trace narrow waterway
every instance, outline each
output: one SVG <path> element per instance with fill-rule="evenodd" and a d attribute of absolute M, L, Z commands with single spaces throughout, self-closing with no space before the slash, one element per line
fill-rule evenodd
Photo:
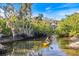
<path fill-rule="evenodd" d="M 5 55 L 9 56 L 7 55 L 12 56 L 66 56 L 66 54 L 62 51 L 57 42 L 57 40 L 54 36 L 54 38 L 52 38 L 52 40 L 51 44 L 45 47 L 42 47 L 43 42 L 41 41 L 34 41 L 36 40 L 30 41 L 17 41 L 11 44 L 9 44 L 10 50 L 9 48 L 9 52 Z"/>
<path fill-rule="evenodd" d="M 61 49 L 58 44 L 56 37 L 55 37 L 51 39 L 53 40 L 52 41 L 50 45 L 46 48 L 41 48 L 40 51 L 41 49 L 41 54 L 44 56 L 66 56 L 66 55 Z"/>

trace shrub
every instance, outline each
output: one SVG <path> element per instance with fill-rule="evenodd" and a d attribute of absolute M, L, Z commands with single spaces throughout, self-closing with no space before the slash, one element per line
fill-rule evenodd
<path fill-rule="evenodd" d="M 59 22 L 56 29 L 56 34 L 60 35 L 59 36 L 63 35 L 64 36 L 73 36 L 77 35 L 78 32 L 79 34 L 79 14 L 77 13 L 73 14 L 69 16 L 68 16 L 64 19 Z"/>
<path fill-rule="evenodd" d="M 49 23 L 45 21 L 37 20 L 32 20 L 32 23 L 31 23 L 34 30 L 35 31 L 39 33 L 44 33 L 48 35 L 50 35 L 54 32 L 53 31 Z"/>

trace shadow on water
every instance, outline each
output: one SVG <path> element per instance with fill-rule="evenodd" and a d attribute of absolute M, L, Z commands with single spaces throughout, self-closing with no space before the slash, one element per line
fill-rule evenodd
<path fill-rule="evenodd" d="M 52 36 L 52 41 L 50 45 L 46 48 L 41 48 L 40 50 L 42 55 L 45 56 L 66 56 L 66 55 L 60 48 L 57 41 L 55 36 Z"/>
<path fill-rule="evenodd" d="M 51 44 L 46 47 L 42 47 L 42 45 L 43 41 L 35 41 L 35 39 L 32 40 L 34 41 L 23 41 L 25 40 L 21 41 L 17 41 L 12 43 L 8 43 L 6 44 L 10 47 L 7 54 L 5 55 L 16 56 L 65 56 L 66 55 L 60 48 L 58 44 L 55 36 L 54 37 L 53 35 Z M 43 38 L 42 37 L 42 39 L 43 39 Z"/>

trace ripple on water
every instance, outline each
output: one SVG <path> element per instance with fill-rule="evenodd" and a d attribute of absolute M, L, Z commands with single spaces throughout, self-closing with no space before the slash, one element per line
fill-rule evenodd
<path fill-rule="evenodd" d="M 17 41 L 19 42 L 15 42 L 12 47 L 13 47 L 14 50 L 12 52 L 13 54 L 11 55 L 22 55 L 35 56 L 65 56 L 66 54 L 60 49 L 58 43 L 57 45 L 57 41 L 54 41 L 54 44 L 53 42 L 48 46 L 49 45 L 45 45 L 45 47 L 41 47 L 42 42 L 38 41 Z M 21 50 L 22 48 L 22 52 Z M 28 49 L 27 50 L 27 48 L 28 48 Z M 31 49 L 32 49 L 32 50 L 31 51 Z M 19 51 L 19 52 L 18 53 L 18 51 Z"/>
<path fill-rule="evenodd" d="M 56 45 L 52 45 L 54 46 L 50 46 L 46 48 L 41 48 L 40 51 L 43 56 L 66 56 L 66 54 Z"/>

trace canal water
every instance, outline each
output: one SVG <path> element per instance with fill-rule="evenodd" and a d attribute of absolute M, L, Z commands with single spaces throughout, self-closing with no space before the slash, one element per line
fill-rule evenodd
<path fill-rule="evenodd" d="M 42 46 L 43 45 L 43 41 L 34 41 L 36 40 L 30 41 L 17 41 L 11 44 L 10 46 L 9 53 L 8 51 L 7 56 L 66 56 L 66 55 L 61 49 L 58 44 L 56 39 L 54 39 L 51 43 L 50 45 Z"/>
<path fill-rule="evenodd" d="M 45 56 L 65 56 L 67 55 L 63 52 L 59 46 L 58 42 L 57 41 L 56 37 L 53 36 L 51 44 L 46 48 L 41 48 L 40 50 L 42 55 Z"/>

